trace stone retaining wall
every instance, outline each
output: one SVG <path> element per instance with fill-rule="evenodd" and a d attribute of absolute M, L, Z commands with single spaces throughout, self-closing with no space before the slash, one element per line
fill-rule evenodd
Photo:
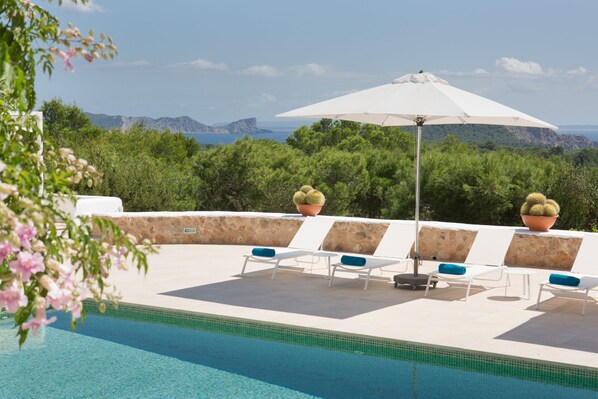
<path fill-rule="evenodd" d="M 158 244 L 218 244 L 267 246 L 284 247 L 288 245 L 302 222 L 302 217 L 290 215 L 261 213 L 207 212 L 165 212 L 161 213 L 114 213 L 107 216 L 123 229 L 141 239 L 147 238 Z M 552 231 L 548 233 L 533 233 L 524 228 L 512 227 L 517 229 L 505 260 L 506 265 L 566 270 L 570 269 L 581 242 L 582 232 Z M 420 252 L 424 260 L 463 262 L 480 226 L 432 222 L 423 222 L 420 234 Z M 339 217 L 332 217 L 336 221 L 324 242 L 323 249 L 329 251 L 372 254 L 380 241 L 390 221 Z M 184 228 L 195 228 L 197 233 L 185 234 Z"/>

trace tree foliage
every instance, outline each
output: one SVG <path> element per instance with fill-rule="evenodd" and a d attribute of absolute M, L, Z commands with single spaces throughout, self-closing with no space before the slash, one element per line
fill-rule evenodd
<path fill-rule="evenodd" d="M 126 132 L 110 131 L 86 127 L 70 133 L 69 145 L 85 147 L 79 151 L 96 163 L 104 174 L 104 182 L 93 192 L 122 197 L 127 209 L 142 210 L 207 210 L 296 212 L 291 197 L 302 184 L 310 184 L 325 193 L 327 201 L 322 214 L 395 219 L 412 219 L 414 215 L 415 145 L 413 134 L 399 129 L 324 119 L 311 125 L 299 128 L 283 143 L 245 138 L 232 144 L 209 148 L 199 146 L 192 140 L 168 133 L 160 133 L 138 126 Z M 474 146 L 462 142 L 454 136 L 448 135 L 440 142 L 423 144 L 421 176 L 421 218 L 427 220 L 481 224 L 520 225 L 519 209 L 529 191 L 542 191 L 564 205 L 557 228 L 589 230 L 598 223 L 596 212 L 598 168 L 591 163 L 593 151 L 568 152 L 545 149 L 513 149 L 488 143 Z M 140 152 L 145 154 L 145 164 L 162 165 L 158 167 L 145 166 L 141 176 L 145 173 L 153 177 L 146 183 L 131 174 L 141 167 Z M 137 166 L 124 167 L 119 159 L 135 160 Z M 108 146 L 110 157 L 105 159 L 93 153 L 106 153 Z"/>

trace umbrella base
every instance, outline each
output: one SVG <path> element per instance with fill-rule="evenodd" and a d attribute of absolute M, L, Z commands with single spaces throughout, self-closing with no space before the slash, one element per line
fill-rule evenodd
<path fill-rule="evenodd" d="M 424 274 L 420 273 L 416 276 L 412 273 L 406 273 L 400 274 L 394 276 L 395 287 L 398 287 L 399 285 L 406 286 L 411 286 L 414 291 L 421 286 L 426 286 L 428 281 L 428 274 Z M 431 283 L 434 289 L 436 285 L 436 282 Z"/>

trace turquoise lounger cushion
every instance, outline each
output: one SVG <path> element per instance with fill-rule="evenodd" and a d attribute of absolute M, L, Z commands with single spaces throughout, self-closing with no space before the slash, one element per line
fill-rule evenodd
<path fill-rule="evenodd" d="M 268 248 L 253 248 L 252 251 L 252 255 L 256 256 L 267 257 L 274 257 L 276 253 L 274 249 Z"/>
<path fill-rule="evenodd" d="M 356 266 L 364 266 L 366 263 L 366 258 L 362 257 L 355 256 L 343 255 L 341 258 L 341 262 L 343 265 Z"/>
<path fill-rule="evenodd" d="M 464 275 L 466 272 L 466 267 L 460 265 L 452 264 L 441 263 L 439 266 L 438 270 L 440 273 L 447 274 L 460 275 Z"/>
<path fill-rule="evenodd" d="M 580 279 L 576 277 L 568 275 L 558 274 L 554 273 L 550 275 L 549 280 L 550 284 L 555 284 L 575 287 L 579 285 L 580 283 Z"/>

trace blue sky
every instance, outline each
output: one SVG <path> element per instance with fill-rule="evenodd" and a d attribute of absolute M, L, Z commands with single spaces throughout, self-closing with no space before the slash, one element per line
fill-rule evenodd
<path fill-rule="evenodd" d="M 73 7 L 65 0 L 63 7 L 39 3 L 52 9 L 64 24 L 71 21 L 84 32 L 90 28 L 111 35 L 120 51 L 113 61 L 88 63 L 80 59 L 74 61 L 75 73 L 66 72 L 59 63 L 50 79 L 40 73 L 36 84 L 40 101 L 58 97 L 89 112 L 154 117 L 187 115 L 208 124 L 253 117 L 263 121 L 274 120 L 275 114 L 354 91 L 388 83 L 395 78 L 421 69 L 436 74 L 455 86 L 492 99 L 554 124 L 598 124 L 598 6 L 595 0 L 577 0 L 424 1 L 372 0 L 368 1 L 200 0 L 93 0 L 84 7 Z"/>

